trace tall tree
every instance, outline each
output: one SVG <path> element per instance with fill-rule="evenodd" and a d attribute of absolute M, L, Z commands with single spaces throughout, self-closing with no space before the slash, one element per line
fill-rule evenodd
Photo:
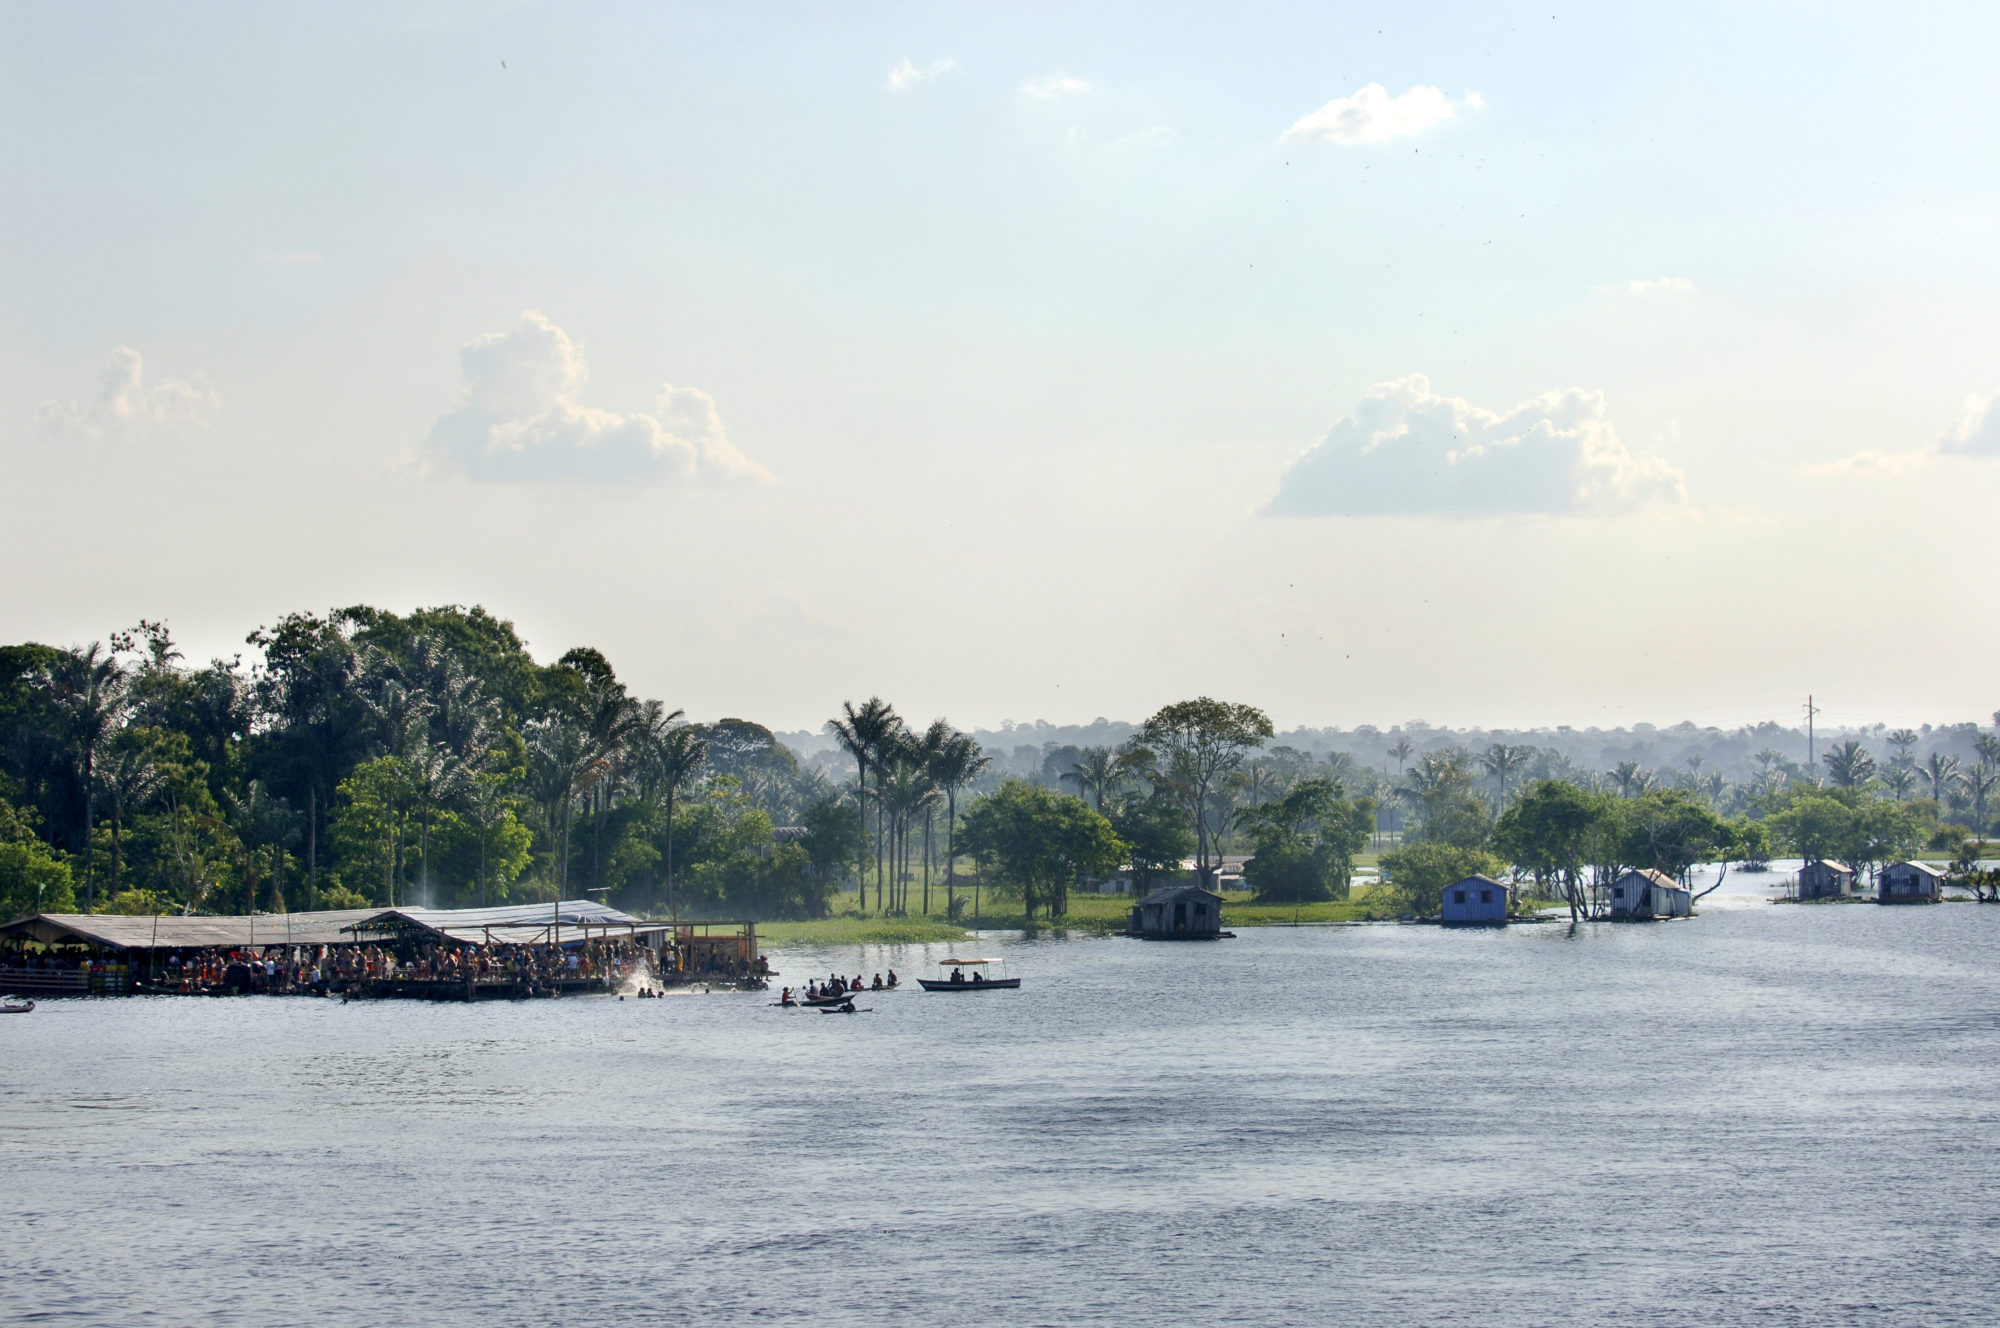
<path fill-rule="evenodd" d="M 1202 886 L 1212 889 L 1218 858 L 1210 831 L 1209 810 L 1221 778 L 1239 767 L 1250 753 L 1275 735 L 1267 715 L 1255 707 L 1201 697 L 1162 708 L 1144 723 L 1135 740 L 1156 755 L 1158 768 L 1179 795 L 1194 824 L 1197 843 L 1197 870 Z"/>
<path fill-rule="evenodd" d="M 1942 805 L 1948 789 L 1952 786 L 1960 771 L 1960 763 L 1958 757 L 1933 750 L 1918 771 L 1929 782 L 1932 800 Z"/>
<path fill-rule="evenodd" d="M 84 804 L 83 841 L 85 908 L 94 911 L 96 900 L 93 866 L 95 796 L 98 790 L 97 758 L 117 729 L 127 709 L 127 672 L 114 654 L 107 652 L 99 641 L 59 655 L 51 682 L 58 710 L 65 722 L 65 737 Z"/>
<path fill-rule="evenodd" d="M 827 722 L 827 730 L 857 764 L 857 805 L 865 820 L 867 809 L 867 776 L 871 770 L 876 771 L 879 791 L 881 765 L 903 724 L 891 705 L 875 695 L 858 707 L 851 702 L 843 702 L 843 715 Z M 878 795 L 876 815 L 875 848 L 878 906 L 882 906 L 883 852 L 883 816 Z M 859 907 L 866 912 L 866 883 L 864 878 L 859 885 Z"/>
<path fill-rule="evenodd" d="M 1511 778 L 1525 767 L 1535 753 L 1531 746 L 1494 743 L 1478 755 L 1477 759 L 1484 770 L 1499 782 L 1499 806 L 1503 809 L 1508 805 L 1508 791 Z"/>
<path fill-rule="evenodd" d="M 960 791 L 973 783 L 990 767 L 991 761 L 970 735 L 954 732 L 932 760 L 928 771 L 931 781 L 945 796 L 947 808 L 946 889 L 948 918 L 956 918 L 955 867 L 957 855 L 957 797 Z"/>
<path fill-rule="evenodd" d="M 1859 788 L 1867 784 L 1875 775 L 1876 762 L 1857 740 L 1849 739 L 1834 746 L 1821 756 L 1822 761 L 1827 767 L 1831 781 L 1837 787 L 1850 789 Z"/>

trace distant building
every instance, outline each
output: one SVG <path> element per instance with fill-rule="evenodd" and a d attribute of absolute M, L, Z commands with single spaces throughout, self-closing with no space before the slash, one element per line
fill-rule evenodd
<path fill-rule="evenodd" d="M 1878 876 L 1877 902 L 1884 904 L 1927 903 L 1939 902 L 1946 877 L 1943 871 L 1928 864 L 1913 862 L 1900 862 L 1882 869 Z"/>
<path fill-rule="evenodd" d="M 1504 925 L 1508 917 L 1508 890 L 1505 885 L 1483 875 L 1473 875 L 1445 888 L 1442 897 L 1441 921 L 1446 925 Z"/>
<path fill-rule="evenodd" d="M 1128 934 L 1148 939 L 1213 939 L 1222 935 L 1221 920 L 1223 900 L 1220 895 L 1193 885 L 1177 885 L 1154 891 L 1132 908 L 1129 918 Z"/>
<path fill-rule="evenodd" d="M 1130 864 L 1124 864 L 1107 876 L 1086 882 L 1086 888 L 1101 894 L 1138 894 L 1143 890 L 1149 874 L 1137 872 Z M 1215 874 L 1214 890 L 1222 891 L 1247 889 L 1243 876 L 1243 868 L 1250 858 L 1246 855 L 1222 854 L 1211 864 Z M 1182 859 L 1179 870 L 1153 874 L 1155 879 L 1163 878 L 1160 887 L 1201 884 L 1195 858 Z"/>
<path fill-rule="evenodd" d="M 1804 863 L 1797 874 L 1798 899 L 1839 898 L 1848 896 L 1854 890 L 1855 872 L 1843 863 L 1832 860 L 1813 859 Z"/>
<path fill-rule="evenodd" d="M 1647 869 L 1628 871 L 1614 881 L 1611 888 L 1611 917 L 1637 920 L 1691 916 L 1692 891 L 1664 873 Z"/>

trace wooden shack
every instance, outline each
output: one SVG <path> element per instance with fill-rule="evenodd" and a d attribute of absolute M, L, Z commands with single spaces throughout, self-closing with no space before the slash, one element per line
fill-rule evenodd
<path fill-rule="evenodd" d="M 1221 928 L 1223 899 L 1220 894 L 1192 885 L 1178 885 L 1154 891 L 1134 906 L 1130 913 L 1127 934 L 1144 939 L 1193 940 L 1215 939 L 1228 934 Z"/>
<path fill-rule="evenodd" d="M 1847 897 L 1853 890 L 1855 875 L 1854 870 L 1843 863 L 1834 860 L 1812 859 L 1802 865 L 1797 875 L 1797 897 L 1802 900 Z"/>
<path fill-rule="evenodd" d="M 1878 875 L 1877 902 L 1883 904 L 1940 903 L 1942 888 L 1946 878 L 1945 872 L 1929 864 L 1905 861 L 1884 867 Z"/>
<path fill-rule="evenodd" d="M 1613 919 L 1648 920 L 1691 916 L 1692 891 L 1667 874 L 1651 869 L 1630 870 L 1615 879 L 1611 888 L 1610 909 Z"/>
<path fill-rule="evenodd" d="M 1477 874 L 1444 888 L 1441 904 L 1441 922 L 1448 926 L 1486 926 L 1505 925 L 1508 919 L 1508 890 L 1505 885 L 1486 876 Z"/>

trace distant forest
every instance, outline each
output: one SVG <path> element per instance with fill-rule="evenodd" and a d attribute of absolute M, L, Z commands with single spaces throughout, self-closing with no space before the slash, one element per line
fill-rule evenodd
<path fill-rule="evenodd" d="M 1140 721 L 959 731 L 943 721 L 906 723 L 882 700 L 830 702 L 826 728 L 776 734 L 750 718 L 691 719 L 665 702 L 633 695 L 604 654 L 584 646 L 539 664 L 510 624 L 481 608 L 439 607 L 402 614 L 362 607 L 291 615 L 249 634 L 243 657 L 199 663 L 184 658 L 164 624 L 144 622 L 95 644 L 0 646 L 0 911 L 226 912 L 403 905 L 459 906 L 591 895 L 643 914 L 820 917 L 857 885 L 861 907 L 898 913 L 952 909 L 967 865 L 1034 908 L 1060 913 L 1067 887 L 1117 867 L 1166 880 L 1191 856 L 1212 880 L 1224 850 L 1263 858 L 1259 892 L 1273 898 L 1344 896 L 1350 863 L 1367 842 L 1444 845 L 1547 877 L 1638 861 L 1684 871 L 1690 852 L 1828 846 L 1865 860 L 1990 830 L 1989 799 L 2000 779 L 2000 734 L 1973 724 L 1817 732 L 1783 726 L 1451 731 L 1426 725 L 1273 731 L 1261 711 L 1200 699 Z M 1586 799 L 1601 847 L 1550 848 L 1564 813 L 1551 790 Z M 1669 821 L 1679 848 L 1660 848 Z"/>

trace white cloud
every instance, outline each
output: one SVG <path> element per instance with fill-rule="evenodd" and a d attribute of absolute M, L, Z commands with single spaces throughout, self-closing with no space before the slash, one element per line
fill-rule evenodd
<path fill-rule="evenodd" d="M 1517 514 L 1606 515 L 1650 505 L 1685 505 L 1684 474 L 1658 457 L 1631 453 L 1617 436 L 1601 394 L 1580 389 L 1553 390 L 1499 413 L 1433 392 L 1425 376 L 1415 375 L 1371 387 L 1358 408 L 1286 468 L 1267 515 L 1432 515 L 1467 518 Z"/>
<path fill-rule="evenodd" d="M 220 398 L 212 389 L 181 379 L 165 378 L 149 386 L 145 381 L 143 355 L 131 347 L 118 346 L 93 398 L 79 402 L 48 401 L 39 414 L 45 429 L 77 439 L 136 434 L 160 428 L 204 428 L 222 408 Z"/>
<path fill-rule="evenodd" d="M 1483 97 L 1471 91 L 1462 100 L 1452 101 L 1436 87 L 1418 85 L 1392 98 L 1381 84 L 1371 83 L 1351 96 L 1335 99 L 1297 121 L 1284 133 L 1284 139 L 1328 141 L 1345 146 L 1375 144 L 1413 136 L 1437 124 L 1454 119 L 1462 113 L 1480 111 L 1484 106 Z"/>
<path fill-rule="evenodd" d="M 1943 457 L 1956 456 L 1981 458 L 2000 457 L 2000 409 L 1995 409 L 2000 397 L 1971 395 L 1967 397 L 1956 420 L 1929 446 L 1906 452 L 1863 451 L 1834 461 L 1799 466 L 1798 474 L 1820 478 L 1864 477 L 1873 476 L 1894 477 L 1919 469 Z"/>
<path fill-rule="evenodd" d="M 1123 153 L 1161 145 L 1175 138 L 1175 132 L 1171 127 L 1160 125 L 1123 136 L 1104 145 L 1103 151 L 1112 154 Z"/>
<path fill-rule="evenodd" d="M 1939 438 L 1937 448 L 1945 454 L 1976 456 L 2000 456 L 2000 409 L 1995 409 L 2000 395 L 1984 397 L 1973 395 L 1967 397 L 1957 421 Z"/>
<path fill-rule="evenodd" d="M 920 69 L 907 57 L 899 61 L 890 71 L 884 85 L 885 90 L 894 93 L 905 92 L 959 68 L 957 61 L 951 57 L 945 56 Z"/>
<path fill-rule="evenodd" d="M 770 480 L 770 471 L 742 455 L 728 438 L 712 398 L 698 389 L 667 384 L 660 389 L 653 414 L 622 414 L 578 404 L 576 397 L 588 376 L 583 354 L 565 332 L 539 312 L 527 311 L 515 330 L 485 334 L 465 346 L 460 355 L 465 388 L 460 408 L 436 421 L 428 440 L 429 455 L 441 468 L 479 480 L 683 481 Z"/>
<path fill-rule="evenodd" d="M 1094 85 L 1087 80 L 1070 75 L 1063 71 L 1059 71 L 1029 79 L 1023 86 L 1022 91 L 1028 96 L 1043 100 L 1056 100 L 1068 96 L 1085 94 L 1094 91 Z"/>
<path fill-rule="evenodd" d="M 1658 296 L 1663 297 L 1691 294 L 1696 289 L 1690 278 L 1675 276 L 1664 276 L 1650 279 L 1639 279 L 1594 287 L 1601 293 L 1623 294 L 1641 298 Z"/>

